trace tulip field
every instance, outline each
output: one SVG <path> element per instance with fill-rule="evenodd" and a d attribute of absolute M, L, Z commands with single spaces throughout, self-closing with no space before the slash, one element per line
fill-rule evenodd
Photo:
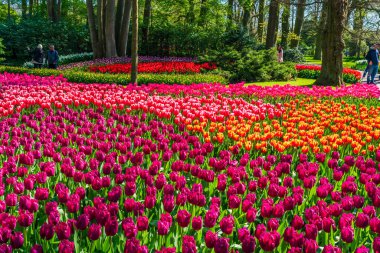
<path fill-rule="evenodd" d="M 175 85 L 153 84 L 138 86 L 130 85 L 69 83 L 64 77 L 42 77 L 24 74 L 1 73 L 0 78 L 1 89 L 0 102 L 0 252 L 43 252 L 176 253 L 239 253 L 267 252 L 284 253 L 380 253 L 380 95 L 380 91 L 376 86 L 359 84 L 339 87 L 270 87 L 212 84 Z"/>
<path fill-rule="evenodd" d="M 201 71 L 212 70 L 216 69 L 216 65 L 208 63 L 199 64 L 192 62 L 178 62 L 172 61 L 174 62 L 152 62 L 140 63 L 138 68 L 139 73 L 200 73 Z M 90 72 L 111 73 L 116 73 L 114 74 L 123 73 L 131 73 L 132 65 L 131 63 L 126 63 L 122 64 L 113 64 L 101 66 L 96 65 L 89 67 Z"/>

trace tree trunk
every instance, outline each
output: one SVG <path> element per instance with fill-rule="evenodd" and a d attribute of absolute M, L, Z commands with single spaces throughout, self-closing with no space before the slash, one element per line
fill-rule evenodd
<path fill-rule="evenodd" d="M 353 29 L 355 32 L 354 39 L 355 43 L 355 47 L 351 55 L 354 56 L 360 57 L 360 50 L 363 30 L 364 20 L 365 14 L 362 8 L 358 8 L 355 10 L 354 17 L 354 22 Z"/>
<path fill-rule="evenodd" d="M 51 21 L 55 22 L 57 21 L 56 4 L 56 0 L 47 0 L 47 4 L 48 16 Z"/>
<path fill-rule="evenodd" d="M 106 53 L 106 57 L 113 57 L 117 56 L 116 48 L 115 33 L 115 0 L 107 0 L 106 7 L 106 13 L 105 34 L 105 38 Z"/>
<path fill-rule="evenodd" d="M 284 5 L 284 7 L 282 15 L 282 32 L 281 43 L 283 48 L 286 49 L 287 49 L 288 45 L 288 41 L 289 27 L 290 9 L 290 0 L 285 0 Z"/>
<path fill-rule="evenodd" d="M 228 0 L 228 20 L 231 25 L 233 21 L 233 10 L 234 0 Z"/>
<path fill-rule="evenodd" d="M 87 10 L 89 27 L 93 53 L 94 53 L 94 58 L 100 58 L 104 55 L 102 55 L 102 51 L 99 46 L 98 36 L 96 28 L 95 21 L 94 9 L 92 0 L 86 0 Z"/>
<path fill-rule="evenodd" d="M 265 0 L 259 0 L 259 6 L 258 23 L 258 29 L 257 27 L 258 35 L 258 39 L 260 43 L 263 41 L 264 22 L 264 16 Z"/>
<path fill-rule="evenodd" d="M 344 45 L 343 35 L 347 14 L 348 0 L 335 0 L 333 1 L 327 1 L 327 15 L 326 24 L 329 24 L 324 27 L 322 39 L 322 68 L 321 73 L 317 80 L 316 79 L 316 84 L 321 85 L 343 85 L 343 52 L 345 44 Z"/>
<path fill-rule="evenodd" d="M 132 0 L 132 50 L 132 64 L 131 79 L 131 83 L 136 84 L 137 84 L 138 66 L 138 0 Z"/>
<path fill-rule="evenodd" d="M 52 19 L 52 15 L 53 17 L 52 12 L 52 7 L 51 9 L 52 1 L 54 0 L 47 0 L 46 4 L 48 16 L 51 21 Z"/>
<path fill-rule="evenodd" d="M 304 20 L 305 10 L 306 5 L 306 0 L 298 0 L 296 17 L 294 31 L 293 33 L 299 38 L 292 39 L 290 44 L 291 48 L 297 48 L 299 44 L 302 28 Z"/>
<path fill-rule="evenodd" d="M 56 15 L 56 21 L 59 21 L 61 18 L 61 12 L 62 2 L 63 1 L 59 0 L 57 2 L 57 6 L 56 10 L 57 8 Z"/>
<path fill-rule="evenodd" d="M 187 17 L 188 23 L 193 24 L 195 20 L 194 4 L 194 0 L 188 0 L 189 2 L 189 10 L 187 14 Z"/>
<path fill-rule="evenodd" d="M 11 18 L 11 1 L 9 0 L 7 0 L 8 10 L 8 22 Z"/>
<path fill-rule="evenodd" d="M 34 3 L 33 0 L 29 0 L 29 17 L 32 17 L 33 15 L 33 7 Z"/>
<path fill-rule="evenodd" d="M 132 0 L 126 0 L 126 2 L 124 6 L 124 10 L 123 15 L 120 33 L 119 35 L 119 39 L 117 43 L 118 51 L 118 55 L 121 56 L 126 56 L 127 47 L 129 30 L 131 13 L 132 5 Z"/>
<path fill-rule="evenodd" d="M 105 55 L 105 48 L 104 29 L 104 19 L 105 15 L 104 10 L 105 0 L 98 0 L 97 9 L 97 28 L 98 44 L 100 55 L 99 57 L 104 57 Z"/>
<path fill-rule="evenodd" d="M 22 2 L 22 17 L 25 18 L 27 13 L 27 0 L 22 0 L 21 4 Z"/>
<path fill-rule="evenodd" d="M 202 26 L 206 24 L 206 18 L 208 10 L 207 4 L 207 0 L 201 0 L 200 14 L 198 24 L 200 26 Z"/>
<path fill-rule="evenodd" d="M 269 49 L 275 46 L 276 44 L 278 26 L 279 18 L 279 4 L 278 0 L 271 0 L 269 10 L 269 16 L 267 32 L 266 41 L 266 48 Z"/>
<path fill-rule="evenodd" d="M 149 29 L 151 13 L 151 0 L 145 0 L 144 13 L 143 19 L 142 34 L 142 47 L 144 48 L 143 52 L 144 50 L 145 55 L 149 55 Z"/>
<path fill-rule="evenodd" d="M 314 59 L 319 60 L 322 58 L 322 34 L 324 29 L 326 25 L 327 9 L 327 4 L 326 0 L 324 0 L 319 22 L 318 27 L 318 31 L 316 37 L 316 45 L 314 55 Z"/>
<path fill-rule="evenodd" d="M 249 28 L 248 30 L 248 26 L 251 16 L 251 8 L 249 2 L 243 5 L 243 11 L 242 26 L 245 32 L 248 32 Z"/>
<path fill-rule="evenodd" d="M 117 46 L 117 54 L 120 55 L 118 45 L 120 38 L 121 29 L 123 16 L 124 12 L 125 0 L 117 0 L 116 15 L 115 32 L 115 38 Z"/>

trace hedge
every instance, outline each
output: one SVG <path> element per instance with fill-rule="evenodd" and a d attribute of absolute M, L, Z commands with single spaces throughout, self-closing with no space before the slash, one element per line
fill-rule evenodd
<path fill-rule="evenodd" d="M 312 70 L 300 70 L 302 71 L 298 71 L 298 78 L 315 79 L 316 79 L 319 77 L 320 73 L 320 71 Z M 354 75 L 350 74 L 345 74 L 344 72 L 343 76 L 343 80 L 346 84 L 347 83 L 353 84 L 358 82 L 357 78 Z"/>
<path fill-rule="evenodd" d="M 75 70 L 67 70 L 63 71 L 50 69 L 33 69 L 17 67 L 0 66 L 0 73 L 6 72 L 11 73 L 25 73 L 40 76 L 57 76 L 61 75 L 66 78 L 69 82 L 80 83 L 111 83 L 125 85 L 130 84 L 130 75 L 124 74 L 111 74 L 93 73 Z M 188 85 L 188 84 L 211 83 L 216 83 L 227 84 L 227 80 L 222 76 L 211 74 L 172 74 L 138 74 L 138 84 L 148 84 L 152 83 L 159 84 L 183 84 Z"/>
<path fill-rule="evenodd" d="M 72 63 L 82 62 L 92 60 L 93 58 L 93 53 L 77 53 L 79 54 L 75 54 L 63 55 L 59 56 L 59 65 L 64 65 Z M 34 67 L 34 64 L 31 62 L 25 62 L 23 66 L 23 67 L 32 68 Z"/>

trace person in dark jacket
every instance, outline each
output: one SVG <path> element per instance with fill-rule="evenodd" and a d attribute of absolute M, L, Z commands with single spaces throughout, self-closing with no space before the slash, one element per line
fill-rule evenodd
<path fill-rule="evenodd" d="M 39 44 L 35 49 L 33 52 L 32 59 L 32 63 L 34 64 L 34 68 L 41 68 L 43 64 L 44 59 L 44 55 L 43 48 L 41 44 Z"/>
<path fill-rule="evenodd" d="M 47 58 L 48 67 L 51 69 L 56 69 L 58 65 L 59 55 L 58 57 L 58 52 L 55 50 L 54 45 L 50 45 L 48 50 L 46 60 Z"/>
<path fill-rule="evenodd" d="M 379 66 L 379 51 L 378 51 L 380 44 L 376 44 L 372 46 L 368 52 L 366 58 L 368 62 L 368 71 L 367 84 L 373 84 L 375 80 L 375 78 L 378 72 Z"/>

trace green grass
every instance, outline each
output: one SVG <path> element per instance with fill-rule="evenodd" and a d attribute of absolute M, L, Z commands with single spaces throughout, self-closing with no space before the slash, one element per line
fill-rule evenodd
<path fill-rule="evenodd" d="M 291 81 L 275 81 L 263 82 L 247 83 L 246 86 L 254 85 L 261 86 L 271 86 L 278 85 L 283 86 L 288 84 L 294 86 L 311 86 L 316 81 L 312 79 L 298 78 L 297 80 Z"/>
<path fill-rule="evenodd" d="M 352 68 L 352 66 L 354 66 L 357 59 L 351 58 L 344 58 L 343 62 L 343 66 L 346 68 Z M 313 56 L 305 56 L 305 63 L 310 64 L 322 65 L 322 61 L 321 60 L 317 60 L 313 59 Z"/>

